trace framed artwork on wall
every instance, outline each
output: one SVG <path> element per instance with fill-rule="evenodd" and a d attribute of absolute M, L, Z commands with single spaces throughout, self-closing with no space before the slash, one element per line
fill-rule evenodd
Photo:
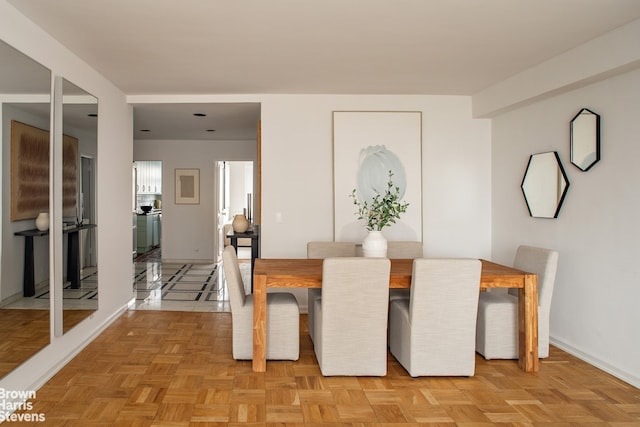
<path fill-rule="evenodd" d="M 355 188 L 361 197 L 370 198 L 377 192 L 381 192 L 386 188 L 391 171 L 393 185 L 400 187 L 401 199 L 409 203 L 407 210 L 396 223 L 382 230 L 388 240 L 413 240 L 422 241 L 422 113 L 418 111 L 333 111 L 334 234 L 334 240 L 342 241 L 362 242 L 367 233 L 364 222 L 356 218 L 356 208 L 350 195 Z"/>
<path fill-rule="evenodd" d="M 175 204 L 200 204 L 199 193 L 199 169 L 175 169 Z"/>
<path fill-rule="evenodd" d="M 40 212 L 49 212 L 49 200 L 50 138 L 49 131 L 37 128 L 24 123 L 11 120 L 11 221 L 15 221 L 36 218 Z M 62 174 L 63 196 L 63 216 L 77 218 L 77 212 L 78 172 L 79 168 L 78 139 L 67 135 L 63 135 L 63 165 Z"/>

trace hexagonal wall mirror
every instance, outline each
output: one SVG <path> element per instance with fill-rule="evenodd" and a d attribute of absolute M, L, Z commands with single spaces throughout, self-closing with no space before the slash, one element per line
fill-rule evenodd
<path fill-rule="evenodd" d="M 583 108 L 578 113 L 570 122 L 570 135 L 571 163 L 583 171 L 587 171 L 600 160 L 600 116 L 589 109 Z"/>
<path fill-rule="evenodd" d="M 546 218 L 557 218 L 561 207 L 569 186 L 569 182 L 557 152 L 553 151 L 531 155 L 525 172 L 521 186 L 523 193 L 529 212 L 532 217 Z"/>

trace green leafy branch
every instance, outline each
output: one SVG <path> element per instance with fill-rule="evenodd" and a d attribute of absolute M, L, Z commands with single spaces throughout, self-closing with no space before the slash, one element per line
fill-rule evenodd
<path fill-rule="evenodd" d="M 393 173 L 389 170 L 387 188 L 384 194 L 376 194 L 370 202 L 358 200 L 356 189 L 353 190 L 350 196 L 357 208 L 356 215 L 358 220 L 365 220 L 367 230 L 372 231 L 380 231 L 385 227 L 396 223 L 396 220 L 400 219 L 401 214 L 406 212 L 409 203 L 399 200 L 400 196 L 400 187 L 394 186 L 392 178 Z"/>

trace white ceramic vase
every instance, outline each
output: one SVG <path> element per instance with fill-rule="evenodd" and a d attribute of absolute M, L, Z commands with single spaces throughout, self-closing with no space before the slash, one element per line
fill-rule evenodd
<path fill-rule="evenodd" d="M 247 231 L 249 227 L 250 223 L 249 222 L 244 214 L 236 214 L 232 222 L 232 227 L 235 233 L 243 233 Z"/>
<path fill-rule="evenodd" d="M 363 255 L 366 257 L 381 258 L 385 258 L 387 255 L 387 240 L 383 235 L 381 231 L 369 231 L 369 233 L 363 242 Z"/>
<path fill-rule="evenodd" d="M 44 212 L 43 213 L 39 213 L 35 221 L 36 228 L 41 231 L 45 231 L 49 229 L 49 217 L 48 213 Z"/>

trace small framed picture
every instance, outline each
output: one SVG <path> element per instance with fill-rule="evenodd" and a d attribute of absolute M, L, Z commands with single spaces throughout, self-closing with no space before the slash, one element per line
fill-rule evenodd
<path fill-rule="evenodd" d="M 175 204 L 199 204 L 199 169 L 175 169 L 175 185 L 176 196 Z"/>

